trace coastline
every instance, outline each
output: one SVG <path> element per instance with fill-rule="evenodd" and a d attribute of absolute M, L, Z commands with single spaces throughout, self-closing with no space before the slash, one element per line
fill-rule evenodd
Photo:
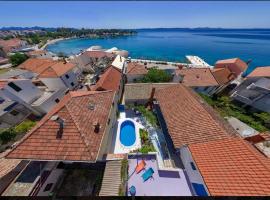
<path fill-rule="evenodd" d="M 47 44 L 45 44 L 39 49 L 44 50 L 45 50 L 47 46 L 55 43 L 61 41 L 65 40 L 72 39 L 72 37 L 67 37 L 69 38 L 59 38 L 51 40 L 49 40 L 45 43 Z"/>

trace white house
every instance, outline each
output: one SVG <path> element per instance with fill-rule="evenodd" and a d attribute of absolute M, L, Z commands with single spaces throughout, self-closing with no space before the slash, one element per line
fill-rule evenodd
<path fill-rule="evenodd" d="M 233 99 L 243 104 L 243 106 L 249 106 L 258 110 L 264 111 L 266 112 L 270 112 L 270 66 L 266 67 L 258 67 L 247 76 L 240 85 L 239 85 L 232 91 L 231 96 Z"/>

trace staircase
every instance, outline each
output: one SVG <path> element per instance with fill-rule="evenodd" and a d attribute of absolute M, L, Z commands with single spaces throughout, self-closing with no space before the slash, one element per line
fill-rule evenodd
<path fill-rule="evenodd" d="M 99 195 L 100 196 L 118 196 L 119 187 L 121 184 L 121 160 L 115 160 L 111 161 L 107 161 L 103 178 L 101 189 Z"/>

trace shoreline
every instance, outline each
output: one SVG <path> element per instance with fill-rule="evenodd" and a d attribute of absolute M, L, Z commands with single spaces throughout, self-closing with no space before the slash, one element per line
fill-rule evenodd
<path fill-rule="evenodd" d="M 49 40 L 45 43 L 47 44 L 45 44 L 39 49 L 44 50 L 45 50 L 47 46 L 55 43 L 61 41 L 71 39 L 73 39 L 73 37 L 68 37 L 70 38 L 59 38 L 51 40 Z"/>

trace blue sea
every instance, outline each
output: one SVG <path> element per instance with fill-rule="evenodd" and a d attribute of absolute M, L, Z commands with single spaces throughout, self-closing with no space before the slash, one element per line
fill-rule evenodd
<path fill-rule="evenodd" d="M 115 47 L 129 51 L 131 57 L 149 59 L 171 61 L 185 61 L 185 55 L 195 55 L 199 56 L 212 65 L 219 59 L 224 59 L 238 57 L 245 61 L 252 60 L 247 73 L 251 72 L 255 67 L 262 66 L 270 66 L 270 29 L 140 29 L 136 35 L 130 36 L 125 36 L 117 38 L 105 39 L 73 39 L 61 41 L 48 46 L 48 50 L 55 53 L 62 52 L 68 55 L 76 54 L 82 50 L 94 45 L 99 45 L 105 48 Z"/>

